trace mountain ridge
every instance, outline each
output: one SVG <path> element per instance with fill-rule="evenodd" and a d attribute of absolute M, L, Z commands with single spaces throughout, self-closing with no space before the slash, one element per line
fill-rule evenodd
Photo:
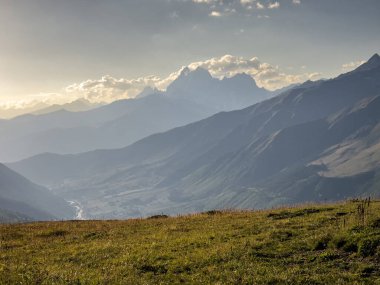
<path fill-rule="evenodd" d="M 149 90 L 139 98 L 122 100 L 84 112 L 70 112 L 63 110 L 41 115 L 24 115 L 8 121 L 0 121 L 0 147 L 5 151 L 0 154 L 0 161 L 15 161 L 44 152 L 51 152 L 63 154 L 77 153 L 99 149 L 109 149 L 123 147 L 151 134 L 161 132 L 205 118 L 223 110 L 231 110 L 245 107 L 271 96 L 269 92 L 257 87 L 253 78 L 240 75 L 233 79 L 224 79 L 220 80 L 212 77 L 207 70 L 198 69 L 194 71 L 183 72 L 181 80 L 181 76 L 169 86 L 167 92 L 154 92 L 149 95 Z"/>
<path fill-rule="evenodd" d="M 45 188 L 35 184 L 8 168 L 2 164 L 0 164 L 0 210 L 21 214 L 24 217 L 35 220 L 69 219 L 74 217 L 74 211 L 67 202 L 51 193 Z"/>
<path fill-rule="evenodd" d="M 379 106 L 380 83 L 380 66 L 347 74 L 333 79 L 304 84 L 287 91 L 280 95 L 241 110 L 219 113 L 209 118 L 159 134 L 152 135 L 122 149 L 91 152 L 74 156 L 37 156 L 10 166 L 37 182 L 51 186 L 54 191 L 70 198 L 91 197 L 84 205 L 94 218 L 101 214 L 117 217 L 146 215 L 161 212 L 175 213 L 205 210 L 220 206 L 224 207 L 261 206 L 269 207 L 283 203 L 296 203 L 310 200 L 339 199 L 360 193 L 373 193 L 379 170 L 374 166 L 365 173 L 352 173 L 352 177 L 323 177 L 320 171 L 327 171 L 324 165 L 316 163 L 334 148 L 351 143 L 356 140 L 362 144 L 370 141 L 375 148 L 380 135 L 379 116 L 376 111 Z M 95 210 L 92 204 L 100 201 L 104 210 Z M 32 164 L 38 165 L 42 171 L 37 171 Z M 307 195 L 308 185 L 314 190 Z M 71 170 L 66 173 L 60 167 Z"/>

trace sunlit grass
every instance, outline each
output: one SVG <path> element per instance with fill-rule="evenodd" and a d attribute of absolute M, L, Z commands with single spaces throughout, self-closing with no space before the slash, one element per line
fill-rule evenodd
<path fill-rule="evenodd" d="M 123 221 L 77 221 L 0 225 L 1 244 L 0 251 L 0 284 L 7 284 L 222 284 L 380 284 L 380 201 L 351 201 L 333 205 L 306 205 L 301 207 L 262 211 L 234 211 L 212 212 L 180 217 L 159 217 L 155 219 L 139 219 Z M 364 212 L 359 209 L 364 204 Z"/>

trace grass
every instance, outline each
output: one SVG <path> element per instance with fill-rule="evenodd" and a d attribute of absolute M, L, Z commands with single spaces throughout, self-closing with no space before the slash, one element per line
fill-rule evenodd
<path fill-rule="evenodd" d="M 180 217 L 157 216 L 152 219 L 138 219 L 122 221 L 79 221 L 53 222 L 0 225 L 0 284 L 223 284 L 380 284 L 380 202 L 356 200 L 338 204 L 320 205 L 307 205 L 295 208 L 260 211 L 216 211 Z"/>

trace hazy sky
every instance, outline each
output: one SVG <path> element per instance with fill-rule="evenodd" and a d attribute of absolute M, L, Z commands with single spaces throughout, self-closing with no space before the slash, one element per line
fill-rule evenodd
<path fill-rule="evenodd" d="M 66 97 L 65 87 L 72 86 L 67 90 L 74 92 L 81 88 L 101 82 L 106 82 L 121 89 L 136 83 L 143 85 L 150 80 L 160 85 L 170 74 L 191 63 L 202 62 L 197 65 L 213 68 L 216 75 L 221 76 L 230 70 L 232 61 L 237 71 L 255 67 L 254 75 L 261 69 L 261 77 L 256 79 L 268 87 L 277 87 L 288 82 L 316 77 L 329 77 L 342 72 L 342 65 L 347 63 L 346 70 L 380 51 L 380 0 L 374 0 L 162 0 L 44 0 L 0 0 L 0 102 L 11 99 L 27 98 L 39 94 L 58 93 Z M 231 55 L 227 69 L 223 65 L 227 59 L 220 60 L 226 54 Z M 272 81 L 268 80 L 272 73 L 277 78 Z M 215 62 L 203 63 L 213 57 Z"/>

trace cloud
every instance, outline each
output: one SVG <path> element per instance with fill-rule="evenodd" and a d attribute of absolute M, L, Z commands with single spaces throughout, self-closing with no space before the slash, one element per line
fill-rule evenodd
<path fill-rule="evenodd" d="M 215 3 L 218 1 L 216 0 L 192 0 L 192 2 L 196 3 L 211 4 Z"/>
<path fill-rule="evenodd" d="M 341 66 L 341 70 L 344 72 L 348 72 L 353 70 L 355 69 L 364 63 L 365 63 L 364 59 L 363 61 L 354 61 L 347 63 L 346 63 Z"/>
<path fill-rule="evenodd" d="M 248 5 L 253 4 L 253 2 L 257 1 L 255 0 L 240 0 L 241 5 Z"/>
<path fill-rule="evenodd" d="M 185 66 L 183 66 L 176 71 L 163 78 L 152 75 L 134 79 L 118 78 L 108 75 L 103 76 L 98 79 L 89 79 L 82 82 L 72 84 L 64 88 L 61 93 L 43 93 L 32 96 L 28 96 L 28 100 L 16 101 L 8 102 L 7 108 L 15 107 L 20 108 L 25 108 L 37 103 L 42 102 L 49 104 L 61 104 L 73 101 L 80 98 L 84 98 L 92 102 L 103 103 L 108 103 L 122 99 L 134 98 L 147 87 L 155 88 L 161 90 L 165 90 L 181 73 Z M 283 71 L 278 67 L 261 61 L 256 57 L 248 58 L 230 55 L 223 55 L 225 56 L 211 58 L 203 61 L 193 62 L 186 66 L 192 71 L 200 67 L 208 70 L 213 77 L 221 79 L 225 77 L 231 77 L 237 74 L 245 73 L 253 77 L 258 85 L 270 90 L 274 90 L 291 84 L 303 82 L 307 80 L 315 80 L 321 77 L 321 73 L 308 73 L 290 74 Z M 352 62 L 348 65 L 352 66 Z"/>
<path fill-rule="evenodd" d="M 205 4 L 209 6 L 210 10 L 209 16 L 217 16 L 215 17 L 224 16 L 231 14 L 228 12 L 244 12 L 258 10 L 269 9 L 273 9 L 280 8 L 280 4 L 278 1 L 272 2 L 268 0 L 260 0 L 262 1 L 254 0 L 190 0 L 194 3 L 199 4 Z M 301 0 L 292 0 L 298 2 Z M 215 10 L 221 11 L 219 12 Z"/>
<path fill-rule="evenodd" d="M 269 3 L 268 5 L 268 9 L 276 9 L 280 7 L 280 3 L 279 2 L 275 2 L 273 3 Z"/>
<path fill-rule="evenodd" d="M 212 76 L 216 78 L 231 77 L 242 72 L 248 74 L 254 78 L 259 86 L 272 90 L 286 86 L 290 84 L 299 83 L 310 79 L 313 80 L 320 78 L 321 74 L 317 73 L 288 74 L 284 72 L 277 66 L 261 62 L 257 57 L 247 58 L 230 55 L 225 55 L 221 57 L 216 57 L 203 61 L 192 62 L 187 66 L 190 70 L 194 70 L 200 67 L 209 71 Z M 83 97 L 94 102 L 111 102 L 119 99 L 134 98 L 147 86 L 161 90 L 165 90 L 169 84 L 177 78 L 185 67 L 181 67 L 180 69 L 172 73 L 165 78 L 160 78 L 156 76 L 149 76 L 136 79 L 117 79 L 108 75 L 96 80 L 87 80 L 80 83 L 72 84 L 65 89 L 68 94 L 76 94 L 77 97 Z"/>
<path fill-rule="evenodd" d="M 258 10 L 271 9 L 277 9 L 281 7 L 280 1 L 270 0 L 181 0 L 184 1 L 190 1 L 196 4 L 208 5 L 210 11 L 209 16 L 213 16 L 217 17 L 230 15 L 232 11 L 234 14 L 235 12 L 242 13 L 246 15 L 249 15 L 253 13 Z M 301 0 L 287 0 L 296 5 L 301 4 Z"/>
<path fill-rule="evenodd" d="M 259 2 L 256 3 L 256 8 L 259 9 L 265 9 L 265 6 Z"/>
<path fill-rule="evenodd" d="M 217 11 L 216 11 L 212 11 L 209 15 L 209 16 L 214 17 L 219 17 L 223 15 L 219 12 Z"/>
<path fill-rule="evenodd" d="M 65 88 L 66 93 L 71 94 L 75 94 L 79 97 L 85 98 L 90 101 L 95 102 L 110 102 L 121 99 L 135 98 L 144 88 L 149 86 L 154 88 L 165 89 L 167 85 L 175 79 L 178 75 L 176 72 L 164 79 L 154 76 L 141 77 L 136 79 L 124 79 L 122 78 L 118 79 L 108 75 L 96 80 L 89 79 L 80 83 L 75 83 Z"/>
<path fill-rule="evenodd" d="M 317 73 L 287 74 L 282 71 L 278 66 L 274 66 L 270 64 L 261 62 L 256 56 L 250 59 L 229 55 L 225 55 L 219 58 L 213 58 L 205 61 L 195 62 L 188 65 L 191 70 L 193 70 L 199 67 L 209 70 L 212 76 L 219 78 L 226 77 L 230 77 L 240 73 L 245 73 L 251 75 L 256 81 L 259 86 L 272 90 L 280 88 L 291 84 L 298 83 L 311 79 L 314 80 L 320 78 L 321 74 Z"/>

